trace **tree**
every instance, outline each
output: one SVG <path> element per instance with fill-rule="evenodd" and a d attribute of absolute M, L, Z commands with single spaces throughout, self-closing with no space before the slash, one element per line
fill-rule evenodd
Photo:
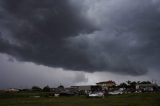
<path fill-rule="evenodd" d="M 130 85 L 131 81 L 130 82 L 128 79 L 127 84 Z"/>
<path fill-rule="evenodd" d="M 125 83 L 120 83 L 119 87 L 122 88 L 127 88 L 127 84 Z"/>
<path fill-rule="evenodd" d="M 143 81 L 139 84 L 151 84 L 151 82 L 149 81 Z"/>
<path fill-rule="evenodd" d="M 64 89 L 64 87 L 65 86 L 62 85 L 58 86 L 58 89 Z"/>
<path fill-rule="evenodd" d="M 136 89 L 136 84 L 138 83 L 134 81 L 130 83 L 130 87 L 134 89 Z"/>
<path fill-rule="evenodd" d="M 43 90 L 45 92 L 50 92 L 50 87 L 48 85 L 44 87 Z"/>
<path fill-rule="evenodd" d="M 41 91 L 42 89 L 38 86 L 33 86 L 32 89 L 32 91 Z"/>

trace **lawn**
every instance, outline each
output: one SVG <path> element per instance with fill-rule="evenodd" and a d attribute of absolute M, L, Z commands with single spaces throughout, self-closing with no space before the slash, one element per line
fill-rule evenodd
<path fill-rule="evenodd" d="M 84 96 L 80 96 L 64 97 L 45 97 L 46 94 L 45 93 L 41 94 L 43 93 L 1 93 L 0 96 L 0 106 L 160 106 L 160 93 L 153 93 L 135 94 L 128 94 L 112 96 L 107 96 L 103 98 L 88 98 Z M 34 98 L 33 96 L 35 95 L 41 95 L 41 97 L 39 98 Z"/>

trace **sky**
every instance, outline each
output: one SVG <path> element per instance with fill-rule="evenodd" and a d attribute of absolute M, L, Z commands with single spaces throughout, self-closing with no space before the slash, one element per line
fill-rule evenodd
<path fill-rule="evenodd" d="M 159 74 L 160 76 L 160 54 L 160 0 L 83 0 L 13 0 L 0 0 L 0 88 L 8 88 L 12 87 L 21 88 L 29 88 L 35 85 L 42 87 L 48 85 L 52 87 L 56 87 L 63 83 L 64 86 L 94 84 L 100 81 L 113 80 L 118 83 L 129 80 L 141 81 L 145 80 L 154 81 L 158 83 L 160 82 Z"/>

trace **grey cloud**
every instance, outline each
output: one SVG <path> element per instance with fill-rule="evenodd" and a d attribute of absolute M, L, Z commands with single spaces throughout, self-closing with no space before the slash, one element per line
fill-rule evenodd
<path fill-rule="evenodd" d="M 36 62 L 34 63 L 55 67 L 60 67 L 68 69 L 81 69 L 81 65 L 82 66 L 89 64 L 88 61 L 83 54 L 78 53 L 71 50 L 69 52 L 65 45 L 65 39 L 68 37 L 74 36 L 80 33 L 86 33 L 92 31 L 93 28 L 90 23 L 88 23 L 86 18 L 82 16 L 81 17 L 76 8 L 66 1 L 52 0 L 34 0 L 36 1 L 30 0 L 14 0 L 16 1 L 8 0 L 1 0 L 1 6 L 2 10 L 1 11 L 2 15 L 0 19 L 1 21 L 1 31 L 0 40 L 1 46 L 0 51 L 7 54 L 14 55 L 18 60 Z"/>
<path fill-rule="evenodd" d="M 90 72 L 101 71 L 108 71 L 121 74 L 142 75 L 148 72 L 148 70 L 155 68 L 159 69 L 160 58 L 159 54 L 160 52 L 160 48 L 159 44 L 160 40 L 159 36 L 160 32 L 159 30 L 160 26 L 160 3 L 156 0 L 108 0 L 103 0 L 99 1 L 95 0 L 79 0 L 81 1 L 69 0 L 72 2 L 56 0 L 18 0 L 13 1 L 11 0 L 0 0 L 0 21 L 1 23 L 0 28 L 1 32 L 0 39 L 0 51 L 14 56 L 19 60 L 24 61 L 28 61 L 52 67 L 60 67 L 66 69 L 78 71 L 77 70 Z"/>
<path fill-rule="evenodd" d="M 95 19 L 101 19 L 96 23 L 101 25 L 99 30 L 89 34 L 80 34 L 79 36 L 68 38 L 69 42 L 71 42 L 69 46 L 71 48 L 82 53 L 86 54 L 89 59 L 91 64 L 93 65 L 95 70 L 99 70 L 112 72 L 122 74 L 138 75 L 142 75 L 146 73 L 151 69 L 156 68 L 154 69 L 159 69 L 160 57 L 159 55 L 160 51 L 160 36 L 159 38 L 160 30 L 159 32 L 160 25 L 159 21 L 160 18 L 159 3 L 154 1 L 146 0 L 139 1 L 137 0 L 133 1 L 129 0 L 122 0 L 116 1 L 112 0 L 108 1 L 102 0 L 101 5 L 94 4 L 92 8 L 91 7 L 94 16 L 94 11 L 98 12 L 99 15 L 95 15 Z M 108 7 L 104 6 L 108 5 Z M 107 3 L 109 4 L 104 4 Z"/>
<path fill-rule="evenodd" d="M 0 55 L 0 68 L 1 66 L 0 73 L 0 89 L 11 88 L 31 88 L 31 87 L 36 85 L 37 86 L 43 87 L 47 85 L 48 85 L 51 87 L 56 87 L 60 85 L 60 83 L 64 85 L 66 87 L 70 87 L 68 86 L 74 85 L 81 82 L 87 82 L 88 80 L 85 75 L 85 73 L 81 72 L 66 71 L 60 68 L 50 68 L 42 65 L 38 65 L 28 62 L 26 62 L 22 63 L 15 60 L 13 61 L 7 60 L 10 59 L 15 59 L 12 57 L 7 55 L 1 54 Z"/>

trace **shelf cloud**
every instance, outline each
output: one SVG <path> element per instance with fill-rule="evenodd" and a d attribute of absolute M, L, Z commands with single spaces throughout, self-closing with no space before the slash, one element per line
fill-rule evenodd
<path fill-rule="evenodd" d="M 56 68 L 61 68 L 68 70 L 90 72 L 95 72 L 104 71 L 119 74 L 136 76 L 145 74 L 152 69 L 159 70 L 160 56 L 160 2 L 157 0 L 94 0 L 64 0 L 66 1 L 55 0 L 0 0 L 0 52 L 14 56 L 17 60 L 30 62 Z"/>

